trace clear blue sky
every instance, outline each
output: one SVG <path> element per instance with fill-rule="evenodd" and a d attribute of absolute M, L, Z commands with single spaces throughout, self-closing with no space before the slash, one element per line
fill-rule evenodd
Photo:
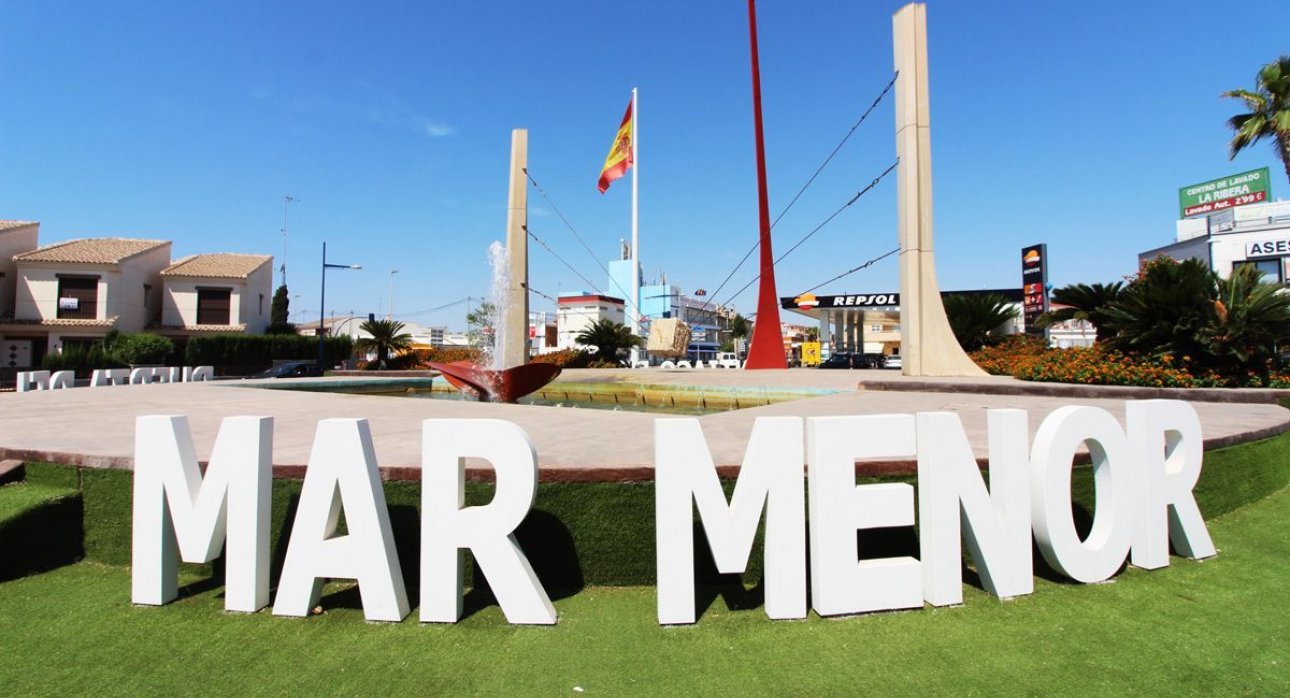
<path fill-rule="evenodd" d="M 630 186 L 625 178 L 601 196 L 594 183 L 633 86 L 641 88 L 641 244 L 645 275 L 712 292 L 756 238 L 756 202 L 745 2 L 242 2 L 4 2 L 0 7 L 0 217 L 40 220 L 42 242 L 106 235 L 173 239 L 175 255 L 229 250 L 282 255 L 282 196 L 292 194 L 288 272 L 295 321 L 317 319 L 320 243 L 328 241 L 330 261 L 364 265 L 364 271 L 330 273 L 327 312 L 384 312 L 394 276 L 395 315 L 433 325 L 464 326 L 464 305 L 436 313 L 409 314 L 487 292 L 486 247 L 504 234 L 510 129 L 529 129 L 531 172 L 603 262 L 618 256 L 618 239 L 629 236 Z M 1137 252 L 1171 242 L 1180 186 L 1255 167 L 1272 166 L 1274 197 L 1286 198 L 1290 188 L 1270 146 L 1227 161 L 1225 120 L 1239 105 L 1217 97 L 1225 88 L 1252 87 L 1256 69 L 1289 49 L 1290 3 L 1280 0 L 1238 2 L 933 2 L 929 14 L 935 225 L 942 288 L 1017 287 L 1019 248 L 1046 241 L 1053 283 L 1112 281 L 1134 270 Z M 758 7 L 772 215 L 781 210 L 892 76 L 890 17 L 901 2 L 761 2 Z M 888 179 L 823 229 L 778 267 L 779 295 L 792 295 L 896 246 L 894 181 Z M 784 251 L 895 160 L 890 100 L 876 110 L 774 232 L 776 251 Z M 531 191 L 531 229 L 604 291 L 605 276 L 538 194 Z M 531 285 L 551 295 L 588 286 L 543 249 L 531 247 Z M 897 290 L 895 258 L 822 289 L 826 293 Z M 750 263 L 716 299 L 724 302 L 755 273 Z M 735 302 L 744 313 L 755 309 L 755 285 Z M 535 296 L 536 311 L 554 306 Z"/>

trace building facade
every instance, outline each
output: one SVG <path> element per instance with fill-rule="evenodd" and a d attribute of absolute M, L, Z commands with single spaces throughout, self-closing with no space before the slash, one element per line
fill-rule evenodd
<path fill-rule="evenodd" d="M 270 323 L 272 296 L 272 256 L 223 253 L 194 255 L 180 260 L 161 271 L 163 289 L 160 334 L 172 336 L 186 336 L 215 332 L 234 332 L 263 333 Z"/>
<path fill-rule="evenodd" d="M 1225 279 L 1235 267 L 1249 265 L 1257 267 L 1269 281 L 1283 283 L 1290 280 L 1290 202 L 1278 201 L 1229 208 L 1213 213 L 1181 219 L 1176 222 L 1175 241 L 1171 244 L 1145 251 L 1138 255 L 1140 266 L 1163 255 L 1177 260 L 1192 258 L 1200 260 Z"/>
<path fill-rule="evenodd" d="M 576 341 L 577 334 L 601 319 L 625 325 L 625 317 L 624 300 L 615 297 L 592 293 L 580 292 L 560 295 L 557 300 L 556 329 L 556 349 L 573 349 L 582 348 Z"/>
<path fill-rule="evenodd" d="M 270 319 L 272 256 L 265 255 L 215 254 L 194 255 L 171 264 L 171 241 L 122 238 L 83 238 L 38 247 L 39 222 L 0 220 L 0 369 L 13 370 L 39 367 L 43 355 L 99 342 L 111 331 L 133 332 L 154 331 L 183 343 L 189 336 L 209 332 L 263 332 Z"/>
<path fill-rule="evenodd" d="M 818 333 L 822 353 L 825 357 L 835 352 L 883 354 L 889 356 L 900 356 L 900 294 L 895 292 L 881 293 L 854 293 L 830 295 L 803 294 L 799 296 L 781 298 L 781 307 L 818 321 Z M 1023 296 L 1022 289 L 991 289 L 991 290 L 943 292 L 946 296 L 958 294 L 974 295 L 993 294 L 1008 298 L 1015 317 L 994 330 L 996 334 L 1017 334 L 1025 331 L 1023 315 L 1021 311 Z"/>

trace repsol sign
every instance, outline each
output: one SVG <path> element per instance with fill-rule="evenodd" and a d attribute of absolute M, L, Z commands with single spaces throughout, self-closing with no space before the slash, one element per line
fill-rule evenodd
<path fill-rule="evenodd" d="M 810 609 L 823 616 L 962 603 L 962 547 L 965 542 L 986 591 L 1002 599 L 1033 592 L 1032 542 L 1052 569 L 1080 583 L 1108 580 L 1127 560 L 1139 568 L 1168 566 L 1170 545 L 1187 558 L 1205 558 L 1216 553 L 1192 493 L 1202 468 L 1202 428 L 1193 407 L 1177 400 L 1128 401 L 1123 425 L 1102 408 L 1062 406 L 1042 420 L 1032 442 L 1025 410 L 988 410 L 989 487 L 985 483 L 959 418 L 950 412 L 826 417 L 761 417 L 755 421 L 731 499 L 725 496 L 698 419 L 672 418 L 655 420 L 657 619 L 660 624 L 695 623 L 694 510 L 720 573 L 743 573 L 761 520 L 765 517 L 765 614 L 774 619 L 804 618 Z M 270 599 L 270 498 L 273 418 L 229 417 L 221 425 L 205 475 L 199 467 L 189 426 L 183 416 L 145 416 L 137 420 L 134 468 L 132 601 L 157 606 L 177 598 L 178 562 L 208 562 L 225 550 L 225 608 L 252 613 L 272 604 L 273 615 L 304 617 L 317 604 L 325 578 L 356 579 L 367 620 L 398 622 L 411 613 L 367 421 L 358 418 L 319 421 L 275 597 Z M 538 471 L 536 450 L 521 427 L 502 420 L 432 419 L 423 421 L 419 617 L 422 622 L 455 623 L 463 612 L 463 551 L 470 550 L 510 623 L 554 624 L 557 613 L 513 534 L 534 503 Z M 875 528 L 912 526 L 919 522 L 919 556 L 858 560 L 858 537 Z M 1073 457 L 1083 444 L 1090 452 L 1097 500 L 1091 532 L 1081 539 L 1073 519 L 1070 488 Z M 916 458 L 919 488 L 901 483 L 856 485 L 853 466 L 858 459 Z M 487 459 L 496 472 L 495 496 L 486 506 L 464 506 L 465 458 Z M 348 533 L 336 535 L 342 512 Z"/>
<path fill-rule="evenodd" d="M 860 294 L 834 295 L 826 295 L 816 296 L 810 293 L 811 303 L 811 308 L 803 308 L 800 300 L 803 296 L 792 298 L 781 298 L 781 304 L 784 309 L 810 309 L 817 308 L 824 309 L 842 307 L 894 307 L 900 304 L 900 293 L 862 293 Z"/>

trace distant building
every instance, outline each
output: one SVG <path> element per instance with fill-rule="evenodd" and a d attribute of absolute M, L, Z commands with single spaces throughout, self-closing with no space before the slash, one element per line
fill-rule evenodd
<path fill-rule="evenodd" d="M 1176 222 L 1175 242 L 1138 254 L 1139 266 L 1163 255 L 1180 261 L 1191 257 L 1200 260 L 1225 279 L 1235 267 L 1249 265 L 1258 268 L 1270 282 L 1290 282 L 1290 202 L 1280 201 L 1229 208 L 1215 213 L 1181 219 Z"/>
<path fill-rule="evenodd" d="M 899 355 L 901 346 L 900 333 L 900 294 L 895 292 L 862 292 L 830 295 L 803 294 L 799 296 L 781 298 L 781 308 L 816 319 L 819 324 L 819 338 L 823 355 L 838 351 Z M 1009 301 L 1008 308 L 1015 311 L 1015 317 L 994 330 L 995 334 L 1017 334 L 1025 331 L 1021 308 L 1023 296 L 1021 288 L 943 292 L 944 296 L 989 294 L 1002 296 Z"/>
<path fill-rule="evenodd" d="M 625 325 L 624 300 L 615 297 L 592 293 L 581 292 L 560 295 L 557 300 L 556 329 L 556 349 L 572 349 L 583 348 L 576 341 L 577 335 L 597 321 L 606 320 Z"/>
<path fill-rule="evenodd" d="M 1095 344 L 1097 336 L 1097 329 L 1089 320 L 1072 319 L 1050 324 L 1046 329 L 1047 338 L 1050 346 L 1056 348 L 1091 347 Z M 1053 306 L 1058 309 L 1063 306 Z"/>

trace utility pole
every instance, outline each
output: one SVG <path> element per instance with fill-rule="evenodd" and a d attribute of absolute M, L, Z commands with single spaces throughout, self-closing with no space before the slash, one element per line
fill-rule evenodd
<path fill-rule="evenodd" d="M 285 194 L 283 198 L 284 202 L 283 224 L 281 231 L 283 238 L 283 253 L 281 265 L 281 286 L 287 286 L 286 268 L 288 241 L 288 204 L 298 201 L 295 197 Z"/>

